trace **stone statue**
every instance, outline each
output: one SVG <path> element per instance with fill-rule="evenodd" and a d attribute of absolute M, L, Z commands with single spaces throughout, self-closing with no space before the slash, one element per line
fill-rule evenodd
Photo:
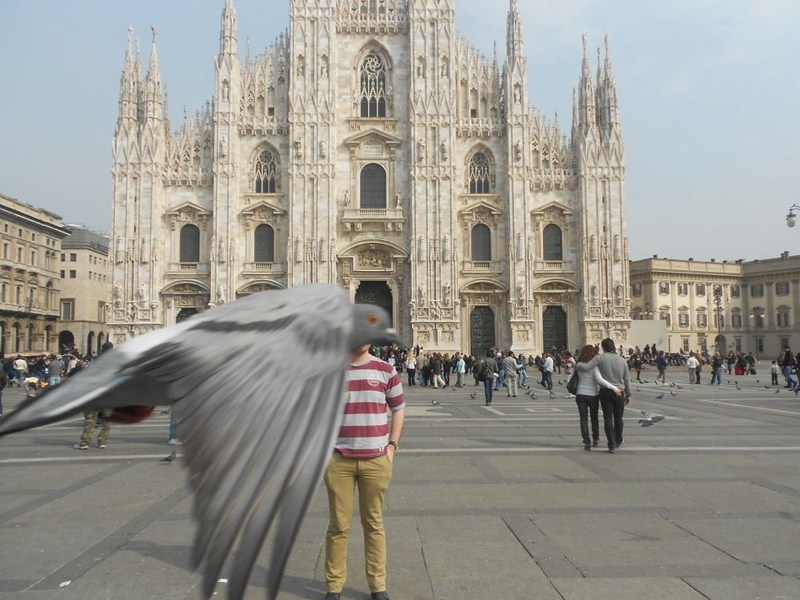
<path fill-rule="evenodd" d="M 402 207 L 402 195 L 398 192 L 395 197 L 396 207 L 396 209 L 401 209 Z"/>
<path fill-rule="evenodd" d="M 344 190 L 344 206 L 349 208 L 350 206 L 350 194 L 349 190 Z"/>
<path fill-rule="evenodd" d="M 225 302 L 225 290 L 224 285 L 220 283 L 217 287 L 216 294 L 216 300 L 217 304 L 221 304 Z"/>

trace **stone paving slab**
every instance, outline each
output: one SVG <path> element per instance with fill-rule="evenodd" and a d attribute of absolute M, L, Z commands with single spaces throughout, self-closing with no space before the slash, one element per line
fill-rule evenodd
<path fill-rule="evenodd" d="M 776 396 L 745 380 L 741 391 L 715 385 L 670 397 L 669 404 L 654 399 L 664 388 L 645 389 L 635 397 L 637 409 L 626 411 L 626 446 L 616 454 L 582 450 L 574 402 L 564 399 L 501 398 L 490 412 L 465 391 L 441 392 L 413 389 L 407 395 L 409 417 L 387 502 L 386 523 L 389 546 L 389 591 L 395 600 L 457 600 L 474 595 L 491 600 L 533 598 L 546 600 L 707 599 L 800 598 L 800 441 L 795 440 L 800 418 L 800 401 L 783 393 Z M 159 414 L 141 426 L 113 428 L 108 450 L 72 451 L 80 429 L 80 420 L 0 439 L 0 600 L 201 599 L 200 576 L 189 566 L 194 527 L 184 469 L 156 463 L 172 450 L 165 445 L 169 416 Z M 324 594 L 324 539 L 327 520 L 327 497 L 322 486 L 315 493 L 289 561 L 280 600 L 321 599 Z M 345 600 L 368 599 L 363 560 L 363 541 L 357 515 L 351 532 Z M 264 548 L 247 590 L 247 599 L 264 598 L 269 550 Z M 669 413 L 670 419 L 651 428 L 637 428 L 638 408 Z M 3 397 L 9 411 L 16 401 L 13 392 Z M 225 583 L 218 584 L 216 597 L 224 597 Z"/>

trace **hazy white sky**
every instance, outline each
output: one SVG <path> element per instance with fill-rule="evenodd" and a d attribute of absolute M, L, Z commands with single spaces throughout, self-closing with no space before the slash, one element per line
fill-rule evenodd
<path fill-rule="evenodd" d="M 634 260 L 655 254 L 673 258 L 724 259 L 777 257 L 783 250 L 798 254 L 800 227 L 790 231 L 783 220 L 789 205 L 800 200 L 796 184 L 800 170 L 800 2 L 791 0 L 518 0 L 530 66 L 531 101 L 551 120 L 557 111 L 562 130 L 570 131 L 572 88 L 577 85 L 582 54 L 581 35 L 586 32 L 592 49 L 609 33 L 627 156 L 627 210 L 631 255 Z M 158 51 L 163 82 L 168 86 L 172 124 L 180 125 L 184 104 L 192 114 L 213 96 L 214 58 L 219 46 L 219 19 L 224 0 L 139 0 L 132 2 L 93 0 L 1 0 L 0 62 L 0 192 L 106 233 L 111 226 L 111 143 L 118 110 L 119 81 L 130 24 L 141 39 L 145 67 L 151 40 L 150 25 L 158 27 Z M 242 57 L 249 37 L 252 54 L 257 54 L 289 26 L 289 0 L 235 0 Z M 503 60 L 508 1 L 455 0 L 458 29 L 488 56 L 496 39 Z"/>

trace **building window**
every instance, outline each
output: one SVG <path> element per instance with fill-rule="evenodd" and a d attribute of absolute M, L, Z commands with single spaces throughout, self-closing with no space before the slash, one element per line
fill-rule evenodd
<path fill-rule="evenodd" d="M 17 262 L 21 264 L 23 261 L 23 250 L 22 248 L 18 248 L 17 251 Z"/>
<path fill-rule="evenodd" d="M 777 312 L 777 323 L 778 327 L 789 327 L 790 325 L 789 312 L 784 310 Z"/>
<path fill-rule="evenodd" d="M 683 337 L 682 340 L 682 348 L 683 352 L 689 352 L 689 338 L 687 337 Z"/>
<path fill-rule="evenodd" d="M 696 284 L 696 295 L 699 296 L 705 296 L 706 294 L 706 285 L 704 284 Z"/>
<path fill-rule="evenodd" d="M 383 61 L 377 53 L 371 51 L 362 61 L 360 73 L 360 116 L 367 118 L 386 118 L 387 99 L 386 94 L 386 69 Z"/>
<path fill-rule="evenodd" d="M 689 325 L 689 317 L 688 313 L 679 313 L 679 326 L 682 327 L 688 327 Z"/>
<path fill-rule="evenodd" d="M 689 295 L 688 294 L 688 285 L 687 283 L 679 282 L 677 285 L 677 291 L 678 295 L 683 296 Z"/>
<path fill-rule="evenodd" d="M 180 232 L 180 242 L 179 261 L 183 263 L 195 263 L 199 262 L 200 250 L 200 235 L 198 227 L 192 224 L 188 224 L 183 226 Z"/>
<path fill-rule="evenodd" d="M 60 276 L 62 279 L 65 278 L 65 270 L 60 270 Z"/>
<path fill-rule="evenodd" d="M 543 231 L 544 253 L 544 261 L 559 261 L 563 260 L 562 241 L 562 233 L 559 226 L 551 224 L 545 227 Z"/>
<path fill-rule="evenodd" d="M 73 302 L 70 300 L 61 300 L 61 320 L 65 321 L 69 321 L 73 320 L 74 310 Z"/>
<path fill-rule="evenodd" d="M 254 192 L 258 194 L 272 194 L 276 193 L 279 170 L 275 156 L 270 150 L 264 150 L 259 155 L 256 161 L 254 171 Z"/>
<path fill-rule="evenodd" d="M 667 312 L 661 312 L 659 315 L 660 320 L 664 321 L 667 328 L 671 327 L 671 317 L 669 313 Z"/>
<path fill-rule="evenodd" d="M 731 316 L 731 323 L 733 328 L 741 328 L 742 326 L 742 315 L 739 313 L 733 313 Z"/>
<path fill-rule="evenodd" d="M 33 251 L 31 253 L 31 259 L 30 263 L 32 266 L 36 266 L 36 253 L 37 252 Z"/>
<path fill-rule="evenodd" d="M 725 328 L 725 315 L 723 314 L 716 314 L 715 317 L 715 328 L 719 329 L 720 330 Z"/>
<path fill-rule="evenodd" d="M 65 262 L 66 255 L 65 253 L 61 253 L 61 262 Z"/>
<path fill-rule="evenodd" d="M 9 244 L 4 242 L 3 247 L 3 259 L 8 259 L 9 257 Z"/>
<path fill-rule="evenodd" d="M 707 316 L 708 315 L 701 313 L 697 315 L 697 323 L 698 327 L 702 327 L 703 328 L 707 327 Z"/>
<path fill-rule="evenodd" d="M 477 152 L 471 158 L 468 169 L 469 185 L 469 194 L 487 194 L 491 193 L 490 187 L 491 173 L 491 168 L 489 160 L 485 153 L 481 152 Z"/>
<path fill-rule="evenodd" d="M 259 263 L 271 263 L 275 261 L 274 242 L 274 230 L 270 225 L 262 224 L 257 227 L 254 232 L 254 262 Z"/>
<path fill-rule="evenodd" d="M 736 338 L 735 339 L 735 351 L 738 352 L 742 352 L 742 339 L 738 337 Z"/>
<path fill-rule="evenodd" d="M 738 285 L 731 285 L 730 288 L 730 294 L 732 298 L 739 298 L 740 296 L 740 286 Z"/>
<path fill-rule="evenodd" d="M 670 286 L 669 282 L 659 282 L 659 294 L 664 295 L 668 295 L 670 292 Z"/>
<path fill-rule="evenodd" d="M 69 278 L 71 279 L 75 279 L 77 275 L 76 274 L 76 270 L 70 270 L 69 273 Z"/>
<path fill-rule="evenodd" d="M 16 286 L 15 291 L 15 302 L 17 305 L 21 305 L 22 293 L 22 287 L 20 286 Z"/>
<path fill-rule="evenodd" d="M 763 284 L 753 284 L 750 288 L 751 293 L 751 297 L 763 297 L 764 293 L 764 288 Z"/>
<path fill-rule="evenodd" d="M 6 303 L 8 298 L 8 285 L 4 282 L 1 287 L 0 298 L 0 302 Z"/>
<path fill-rule="evenodd" d="M 635 297 L 640 297 L 642 294 L 642 284 L 640 283 L 634 283 L 632 286 L 632 295 Z"/>
<path fill-rule="evenodd" d="M 790 290 L 790 286 L 789 282 L 779 282 L 775 284 L 776 294 L 779 295 L 784 296 L 788 295 Z"/>
<path fill-rule="evenodd" d="M 71 253 L 70 252 L 69 257 L 70 262 L 76 262 L 77 260 L 77 254 L 75 253 Z"/>
<path fill-rule="evenodd" d="M 472 261 L 477 262 L 488 262 L 492 260 L 491 243 L 491 232 L 488 226 L 484 224 L 478 224 L 473 227 L 471 233 L 471 251 Z"/>
<path fill-rule="evenodd" d="M 360 176 L 360 207 L 363 209 L 387 209 L 387 204 L 386 196 L 387 192 L 387 179 L 386 172 L 382 166 L 374 163 L 365 166 L 362 170 Z"/>

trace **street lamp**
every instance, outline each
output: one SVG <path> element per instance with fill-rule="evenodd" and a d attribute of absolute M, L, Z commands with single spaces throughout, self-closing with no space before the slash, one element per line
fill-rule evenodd
<path fill-rule="evenodd" d="M 722 336 L 722 322 L 721 315 L 723 298 L 722 285 L 713 285 L 713 300 L 716 310 L 716 322 L 718 331 L 717 342 L 717 350 L 723 357 Z"/>
<path fill-rule="evenodd" d="M 800 210 L 800 205 L 794 203 L 789 209 L 788 213 L 786 217 L 786 223 L 788 227 L 792 228 L 796 225 L 797 217 L 794 211 L 796 210 Z"/>
<path fill-rule="evenodd" d="M 760 342 L 759 329 L 763 323 L 764 315 L 764 309 L 760 308 L 753 308 L 750 318 L 754 319 L 755 336 L 756 348 L 756 359 L 760 361 L 760 348 L 759 350 Z"/>

